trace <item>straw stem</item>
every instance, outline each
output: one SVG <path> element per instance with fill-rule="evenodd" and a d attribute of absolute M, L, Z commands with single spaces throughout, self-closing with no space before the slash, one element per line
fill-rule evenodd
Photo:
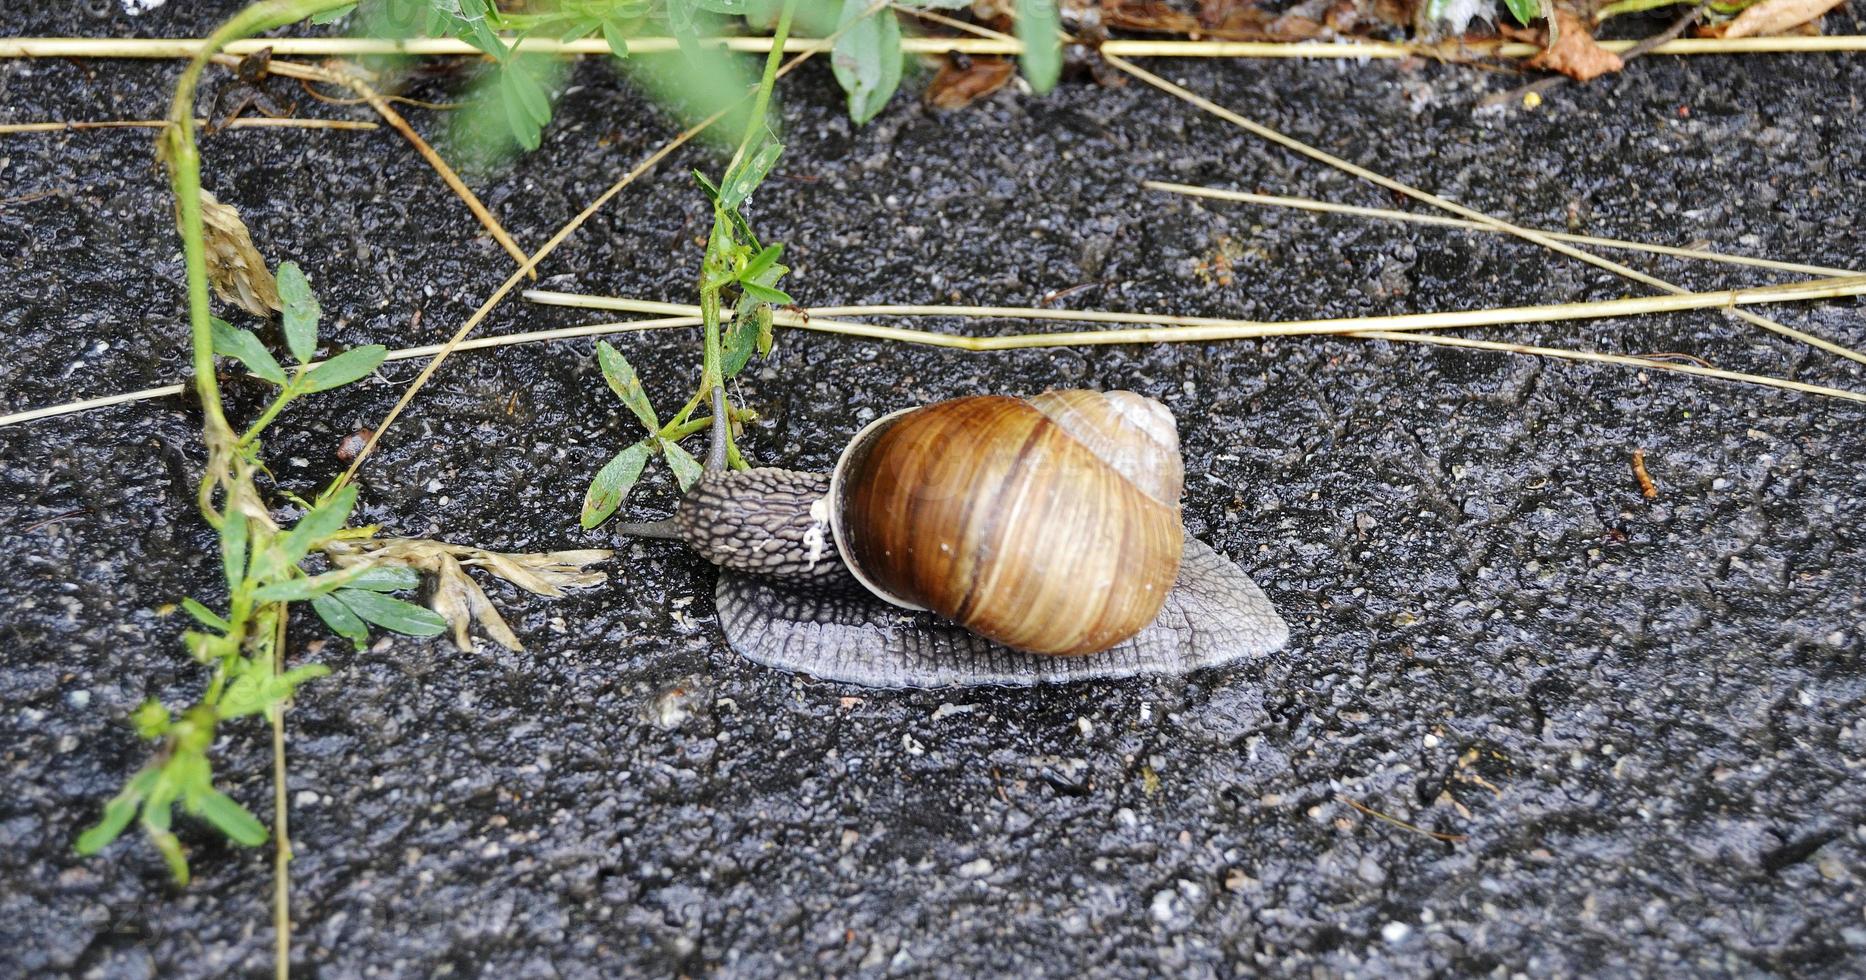
<path fill-rule="evenodd" d="M 1464 61 L 1474 57 L 1526 58 L 1541 52 L 1538 45 L 1516 42 L 1447 42 L 1436 44 L 1410 44 L 1370 41 L 1316 42 L 1272 42 L 1110 39 L 1098 49 L 1108 56 L 1143 58 L 1394 59 L 1422 56 Z M 281 38 L 248 39 L 228 44 L 221 50 L 234 55 L 250 54 L 269 47 L 276 56 L 344 57 L 396 54 L 427 56 L 485 56 L 479 49 L 457 39 Z M 191 58 L 203 42 L 192 38 L 116 38 L 38 37 L 0 39 L 0 58 Z M 1652 49 L 1651 54 L 1692 55 L 1853 52 L 1866 50 L 1866 34 L 1806 37 L 1718 38 L 1677 39 Z M 1015 38 L 940 37 L 905 37 L 900 44 L 908 54 L 1018 55 L 1023 47 Z M 530 36 L 515 43 L 520 51 L 564 55 L 608 55 L 611 49 L 600 37 L 565 41 Z M 700 42 L 744 53 L 769 53 L 771 37 L 719 37 Z M 672 37 L 643 37 L 629 40 L 631 53 L 664 53 L 678 50 L 678 42 Z M 828 52 L 829 39 L 789 38 L 782 49 L 787 54 Z M 1625 51 L 1637 41 L 1601 41 L 1608 51 Z"/>

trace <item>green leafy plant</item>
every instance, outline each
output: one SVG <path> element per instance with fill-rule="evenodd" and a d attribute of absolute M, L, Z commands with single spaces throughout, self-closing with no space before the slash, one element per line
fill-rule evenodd
<path fill-rule="evenodd" d="M 608 385 L 648 431 L 648 437 L 619 451 L 598 473 L 585 494 L 581 523 L 591 529 L 610 517 L 627 496 L 658 448 L 683 491 L 701 476 L 702 466 L 678 441 L 706 428 L 712 419 L 692 417 L 709 393 L 743 370 L 754 354 L 767 355 L 773 343 L 773 305 L 790 305 L 794 300 L 777 285 L 789 269 L 781 263 L 783 245 L 760 243 L 742 209 L 782 155 L 783 149 L 765 122 L 784 39 L 788 34 L 798 0 L 788 0 L 780 12 L 771 52 L 736 154 L 717 183 L 697 170 L 692 175 L 711 206 L 714 216 L 698 280 L 705 340 L 700 383 L 692 397 L 666 424 L 661 424 L 631 364 L 609 344 L 598 342 L 598 360 Z M 748 466 L 729 433 L 727 451 L 729 464 L 741 469 Z M 750 415 L 732 410 L 729 400 L 721 398 L 730 420 L 745 420 Z"/>
<path fill-rule="evenodd" d="M 1538 17 L 1543 16 L 1544 8 L 1544 0 L 1504 0 L 1506 6 L 1519 24 L 1526 26 Z"/>
<path fill-rule="evenodd" d="M 808 8 L 817 12 L 811 20 L 822 24 L 824 10 L 835 11 L 828 21 L 838 32 L 830 64 L 838 82 L 845 91 L 850 117 L 858 123 L 868 122 L 882 110 L 895 94 L 903 76 L 902 26 L 897 7 L 902 10 L 957 10 L 971 6 L 970 0 L 925 0 L 877 7 L 872 0 L 817 0 Z M 1061 31 L 1060 12 L 1056 0 L 1016 0 L 1017 33 L 1025 48 L 1021 61 L 1025 76 L 1038 93 L 1051 91 L 1061 75 Z"/>
<path fill-rule="evenodd" d="M 190 596 L 179 603 L 201 628 L 184 631 L 184 646 L 212 673 L 199 700 L 178 712 L 151 699 L 132 718 L 139 735 L 159 744 L 156 754 L 105 807 L 101 820 L 78 836 L 79 853 L 97 854 L 137 821 L 181 883 L 189 878 L 186 856 L 172 828 L 175 807 L 210 824 L 240 845 L 253 846 L 266 840 L 266 829 L 250 812 L 216 788 L 208 753 L 222 721 L 264 713 L 274 726 L 276 775 L 282 779 L 282 707 L 302 683 L 328 672 L 321 664 L 284 667 L 284 633 L 289 603 L 308 601 L 331 629 L 359 646 L 367 641 L 369 625 L 420 637 L 444 632 L 449 622 L 431 610 L 389 595 L 417 586 L 413 569 L 354 562 L 319 573 L 301 565 L 337 542 L 369 539 L 374 528 L 348 528 L 357 490 L 339 480 L 309 502 L 275 487 L 304 514 L 290 527 L 277 522 L 260 492 L 262 435 L 284 410 L 303 397 L 352 383 L 374 372 L 387 354 L 383 345 L 368 345 L 316 361 L 321 308 L 302 270 L 287 261 L 275 272 L 288 368 L 258 335 L 212 315 L 194 103 L 201 76 L 211 58 L 232 41 L 307 19 L 326 24 L 356 14 L 373 34 L 443 34 L 468 40 L 497 59 L 497 101 L 505 129 L 521 145 L 535 146 L 549 115 L 549 86 L 500 34 L 578 37 L 601 34 L 619 57 L 646 0 L 566 0 L 507 14 L 492 0 L 259 0 L 234 15 L 209 36 L 182 71 L 158 150 L 175 193 L 187 278 L 191 357 L 209 459 L 197 492 L 200 511 L 218 535 L 228 599 L 221 612 Z M 277 391 L 246 430 L 237 433 L 226 417 L 216 372 L 215 357 L 228 358 Z M 280 847 L 280 880 L 290 851 Z M 287 919 L 279 906 L 281 935 Z"/>
<path fill-rule="evenodd" d="M 146 702 L 132 718 L 139 735 L 160 744 L 157 754 L 106 806 L 102 819 L 80 836 L 76 849 L 85 855 L 97 853 L 137 819 L 180 883 L 188 881 L 188 863 L 172 827 L 174 806 L 211 824 L 239 845 L 254 846 L 266 840 L 266 829 L 250 812 L 216 788 L 207 754 L 221 721 L 258 714 L 274 714 L 302 683 L 329 671 L 318 663 L 283 669 L 279 642 L 289 602 L 310 600 L 322 614 L 327 603 L 388 629 L 421 635 L 439 633 L 446 625 L 430 610 L 382 594 L 416 586 L 412 571 L 356 567 L 313 573 L 301 565 L 321 548 L 337 538 L 367 536 L 372 531 L 345 529 L 356 500 L 355 487 L 336 488 L 313 504 L 293 498 L 306 511 L 292 527 L 278 525 L 260 498 L 256 477 L 264 472 L 260 437 L 283 410 L 306 395 L 331 390 L 371 374 L 387 354 L 381 344 L 356 348 L 317 363 L 319 304 L 299 266 L 285 261 L 276 270 L 284 345 L 293 365 L 289 370 L 255 333 L 210 317 L 211 352 L 231 359 L 277 390 L 257 419 L 235 439 L 231 430 L 209 437 L 227 449 L 212 462 L 204 499 L 217 487 L 225 494 L 223 508 L 206 510 L 217 525 L 227 599 L 223 612 L 189 596 L 179 603 L 200 628 L 183 632 L 183 643 L 197 662 L 212 669 L 206 690 L 196 703 L 175 713 L 157 699 Z M 350 621 L 324 616 L 335 631 L 361 643 L 365 634 Z"/>
<path fill-rule="evenodd" d="M 183 847 L 171 829 L 175 805 L 213 825 L 241 846 L 256 846 L 264 842 L 268 832 L 248 810 L 212 786 L 212 770 L 205 753 L 213 739 L 217 717 L 212 708 L 195 708 L 178 721 L 157 701 L 146 702 L 133 716 L 138 730 L 145 738 L 167 740 L 163 756 L 140 770 L 106 806 L 101 820 L 81 835 L 76 848 L 82 854 L 94 854 L 115 839 L 140 814 L 142 828 L 168 864 L 175 880 L 185 885 L 190 875 Z"/>
<path fill-rule="evenodd" d="M 1062 62 L 1060 42 L 1061 24 L 1058 0 L 1017 0 L 1017 34 L 1025 49 L 1019 61 L 1024 74 L 1038 93 L 1048 93 L 1059 81 Z"/>
<path fill-rule="evenodd" d="M 461 38 L 492 57 L 495 63 L 474 82 L 467 95 L 468 110 L 456 117 L 454 136 L 483 158 L 500 159 L 516 151 L 536 149 L 551 118 L 553 94 L 564 74 L 562 60 L 519 51 L 518 44 L 530 36 L 567 41 L 601 36 L 628 75 L 692 122 L 739 103 L 750 82 L 739 59 L 702 39 L 729 32 L 731 20 L 738 17 L 755 30 L 774 25 L 785 9 L 784 0 L 545 0 L 505 9 L 495 0 L 368 0 L 319 16 L 329 22 L 354 12 L 359 27 L 370 36 L 392 38 L 427 36 Z M 902 21 L 896 6 L 867 0 L 799 0 L 792 18 L 817 37 L 836 35 L 831 61 L 835 77 L 846 93 L 850 116 L 859 123 L 873 119 L 895 95 L 903 76 Z M 1016 0 L 1017 32 L 1025 47 L 1021 65 L 1033 88 L 1041 94 L 1055 86 L 1061 71 L 1060 14 L 1057 0 Z M 650 27 L 664 30 L 678 42 L 678 52 L 631 56 L 628 41 Z M 960 10 L 971 0 L 915 0 L 897 5 L 903 10 Z"/>
<path fill-rule="evenodd" d="M 315 612 L 337 634 L 351 640 L 359 651 L 367 644 L 369 623 L 404 635 L 431 636 L 444 632 L 447 625 L 442 617 L 426 608 L 390 597 L 384 593 L 414 589 L 419 583 L 419 577 L 413 570 L 404 568 L 366 568 L 325 593 L 307 595 Z"/>
<path fill-rule="evenodd" d="M 302 396 L 335 388 L 355 381 L 373 372 L 387 354 L 386 346 L 372 345 L 349 350 L 321 363 L 312 363 L 316 347 L 316 326 L 322 310 L 297 264 L 286 262 L 280 265 L 276 274 L 282 304 L 281 327 L 296 367 L 289 373 L 253 332 L 235 327 L 220 318 L 211 319 L 212 353 L 237 360 L 253 375 L 279 388 L 271 403 L 236 444 L 236 449 L 250 455 L 255 454 L 258 436 L 286 406 Z"/>
<path fill-rule="evenodd" d="M 867 122 L 880 112 L 894 94 L 902 78 L 901 28 L 896 14 L 890 7 L 871 12 L 872 3 L 868 0 L 843 0 L 838 26 L 843 29 L 832 51 L 831 65 L 836 79 L 846 93 L 850 117 L 857 123 Z"/>
<path fill-rule="evenodd" d="M 560 0 L 529 4 L 507 11 L 495 0 L 364 0 L 313 18 L 314 22 L 333 22 L 353 14 L 357 29 L 377 38 L 452 37 L 469 43 L 494 59 L 489 71 L 481 72 L 467 91 L 467 109 L 454 119 L 453 136 L 479 159 L 496 162 L 517 152 L 537 149 L 552 115 L 554 93 L 566 69 L 562 60 L 520 51 L 517 45 L 530 36 L 567 41 L 600 36 L 618 60 L 628 56 L 628 38 L 638 33 L 650 10 L 649 0 Z"/>
<path fill-rule="evenodd" d="M 629 362 L 607 342 L 597 342 L 598 362 L 610 387 L 647 430 L 648 436 L 618 452 L 597 474 L 585 494 L 580 521 L 585 529 L 593 528 L 609 518 L 627 498 L 649 462 L 657 453 L 665 459 L 683 492 L 701 475 L 702 467 L 692 454 L 678 444 L 681 438 L 707 430 L 713 417 L 674 420 L 662 425 Z M 740 410 L 732 413 L 733 420 L 744 421 L 756 417 L 751 412 Z"/>
<path fill-rule="evenodd" d="M 183 884 L 190 869 L 173 821 L 177 807 L 246 847 L 265 842 L 268 830 L 252 813 L 217 787 L 209 754 L 222 722 L 262 714 L 273 726 L 277 814 L 284 820 L 283 713 L 300 685 L 329 672 L 321 663 L 286 667 L 285 632 L 291 602 L 308 602 L 333 631 L 361 647 L 371 626 L 424 637 L 453 628 L 462 644 L 467 619 L 496 620 L 458 566 L 483 562 L 533 592 L 547 595 L 602 579 L 582 568 L 601 552 L 507 555 L 417 541 L 374 542 L 372 527 L 350 528 L 358 492 L 340 478 L 309 502 L 276 485 L 273 492 L 303 512 L 293 524 L 279 522 L 261 492 L 263 433 L 297 400 L 366 378 L 387 353 L 375 344 L 316 361 L 320 305 L 301 269 L 288 261 L 276 273 L 285 363 L 258 334 L 211 315 L 199 148 L 195 140 L 196 93 L 206 65 L 231 42 L 308 19 L 321 24 L 352 18 L 373 36 L 451 36 L 470 42 L 494 60 L 477 86 L 473 128 L 527 149 L 540 146 L 562 64 L 518 51 L 525 37 L 602 37 L 613 54 L 662 98 L 710 115 L 745 101 L 741 61 L 703 42 L 727 16 L 775 24 L 773 41 L 734 155 L 717 181 L 694 174 L 714 213 L 698 280 L 706 340 L 699 385 L 682 409 L 662 424 L 628 361 L 606 343 L 598 346 L 604 377 L 649 434 L 620 452 L 600 471 L 585 498 L 583 524 L 592 527 L 614 514 L 654 454 L 663 457 L 683 488 L 699 478 L 702 466 L 679 442 L 711 424 L 693 413 L 716 389 L 730 420 L 754 417 L 723 400 L 724 383 L 772 346 L 773 306 L 792 303 L 781 287 L 783 245 L 759 241 L 743 211 L 784 151 L 765 121 L 777 67 L 801 0 L 535 0 L 506 10 L 496 0 L 257 0 L 230 18 L 201 43 L 180 76 L 158 150 L 175 194 L 186 271 L 191 360 L 209 458 L 197 492 L 200 512 L 217 533 L 227 597 L 220 607 L 186 596 L 178 604 L 199 626 L 183 633 L 184 646 L 210 673 L 202 696 L 180 711 L 152 698 L 131 716 L 136 732 L 159 747 L 75 842 L 80 854 L 96 854 L 136 822 Z M 837 72 L 858 121 L 872 118 L 897 90 L 903 68 L 900 21 L 889 7 L 859 0 L 810 0 L 801 17 L 820 36 L 836 32 Z M 1039 91 L 1054 83 L 1059 57 L 1056 9 L 1051 0 L 1019 0 L 1020 31 L 1029 43 L 1024 68 Z M 214 358 L 226 357 L 276 389 L 259 415 L 241 432 L 226 417 Z M 629 54 L 629 39 L 656 17 L 680 43 L 680 67 L 662 71 Z M 440 567 L 452 619 L 391 595 L 417 586 L 416 568 Z M 280 824 L 275 913 L 281 974 L 289 947 L 286 870 L 291 855 Z M 304 568 L 322 553 L 336 557 L 336 568 Z M 748 465 L 728 434 L 727 455 L 732 466 Z M 965 0 L 922 0 L 920 7 L 958 7 Z M 516 649 L 517 641 L 501 624 L 494 637 Z"/>

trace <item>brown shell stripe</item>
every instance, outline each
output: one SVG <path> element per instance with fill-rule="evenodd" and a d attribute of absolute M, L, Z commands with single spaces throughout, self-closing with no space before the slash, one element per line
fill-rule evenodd
<path fill-rule="evenodd" d="M 1018 415 L 1023 408 L 1014 398 L 977 398 L 948 406 L 949 411 L 912 413 L 880 436 L 870 448 L 867 463 L 854 475 L 849 520 L 855 535 L 850 546 L 871 577 L 906 600 L 954 617 L 956 602 L 939 598 L 968 590 L 976 576 L 973 564 L 980 556 L 976 543 L 954 536 L 972 507 L 991 494 L 1003 476 L 987 473 L 989 461 L 975 451 L 1000 417 Z M 965 589 L 947 590 L 947 583 L 964 583 Z"/>
<path fill-rule="evenodd" d="M 849 520 L 861 535 L 850 547 L 875 580 L 904 599 L 923 605 L 1009 645 L 1055 653 L 1078 653 L 1104 648 L 1144 625 L 1156 614 L 1177 571 L 1178 511 L 1140 491 L 1097 454 L 1024 401 L 987 396 L 947 403 L 907 416 L 877 439 L 856 481 Z"/>
<path fill-rule="evenodd" d="M 1131 635 L 1155 616 L 1177 571 L 1178 527 L 1176 511 L 1146 496 L 1087 447 L 1054 425 L 1044 425 L 1038 464 L 1017 470 L 1015 485 L 1002 496 L 1027 500 L 1004 508 L 1018 517 L 1008 530 L 1017 536 L 1000 547 L 1008 559 L 991 565 L 987 593 L 1008 598 L 993 610 L 999 619 L 980 631 L 1018 637 L 1012 644 L 1064 653 L 1082 653 L 1105 648 Z M 1159 529 L 1175 532 L 1167 549 L 1154 547 Z"/>

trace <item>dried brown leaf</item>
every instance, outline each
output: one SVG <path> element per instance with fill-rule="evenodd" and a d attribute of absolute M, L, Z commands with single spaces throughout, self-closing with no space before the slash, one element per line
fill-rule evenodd
<path fill-rule="evenodd" d="M 1322 34 L 1325 25 L 1311 18 L 1292 12 L 1279 17 L 1269 25 L 1268 30 L 1277 40 L 1288 41 L 1311 40 Z"/>
<path fill-rule="evenodd" d="M 1015 63 L 1005 58 L 973 57 L 967 67 L 961 68 L 949 59 L 940 69 L 927 89 L 926 97 L 929 104 L 938 109 L 953 110 L 963 108 L 1003 87 L 1015 75 Z"/>
<path fill-rule="evenodd" d="M 1181 35 L 1196 39 L 1252 41 L 1288 40 L 1269 26 L 1278 15 L 1265 11 L 1249 0 L 1231 0 L 1202 4 L 1199 14 L 1186 13 L 1161 0 L 1104 0 L 1101 16 L 1106 27 L 1124 30 Z"/>
<path fill-rule="evenodd" d="M 1549 69 L 1584 82 L 1603 74 L 1620 71 L 1624 66 L 1620 56 L 1602 48 L 1595 42 L 1583 21 L 1565 9 L 1556 9 L 1558 32 L 1555 42 L 1526 63 L 1531 67 Z"/>
<path fill-rule="evenodd" d="M 1370 4 L 1365 9 L 1354 0 L 1339 0 L 1327 8 L 1322 19 L 1327 28 L 1341 34 L 1352 34 L 1366 26 L 1370 28 L 1378 25 L 1370 22 L 1370 18 L 1378 17 L 1379 13 L 1376 5 Z"/>
<path fill-rule="evenodd" d="M 562 592 L 507 556 L 497 553 L 484 552 L 466 559 L 466 563 L 487 569 L 495 575 L 526 591 L 554 598 L 562 596 Z"/>
<path fill-rule="evenodd" d="M 278 525 L 250 482 L 242 481 L 234 481 L 229 484 L 229 497 L 226 510 L 229 515 L 242 515 L 263 527 L 273 531 L 278 531 Z"/>
<path fill-rule="evenodd" d="M 451 625 L 457 647 L 471 650 L 468 626 L 475 621 L 490 638 L 510 650 L 523 651 L 523 646 L 481 587 L 465 571 L 466 566 L 479 567 L 527 591 L 550 597 L 562 597 L 564 589 L 593 587 L 607 581 L 607 574 L 584 567 L 609 558 L 614 553 L 603 549 L 580 549 L 539 553 L 502 553 L 425 539 L 388 538 L 372 540 L 331 542 L 325 550 L 340 568 L 363 564 L 408 567 L 432 576 L 436 583 L 428 605 Z"/>
<path fill-rule="evenodd" d="M 453 625 L 456 644 L 463 652 L 471 649 L 467 628 L 469 621 L 476 622 L 489 637 L 508 650 L 523 651 L 522 644 L 510 629 L 479 585 L 467 575 L 461 563 L 450 555 L 442 554 L 438 560 L 437 586 L 431 607 Z M 440 600 L 446 597 L 444 610 Z"/>
<path fill-rule="evenodd" d="M 474 619 L 488 636 L 509 650 L 522 653 L 524 647 L 483 592 L 476 589 L 474 613 Z"/>
<path fill-rule="evenodd" d="M 468 629 L 473 617 L 471 593 L 478 591 L 478 587 L 466 574 L 457 561 L 446 555 L 440 555 L 433 563 L 432 572 L 436 583 L 428 601 L 429 608 L 446 620 L 452 629 L 457 648 L 467 652 L 472 649 Z"/>
<path fill-rule="evenodd" d="M 1103 20 L 1108 27 L 1131 31 L 1192 35 L 1201 32 L 1202 27 L 1197 16 L 1174 8 L 1158 0 L 1108 0 L 1103 7 Z"/>
<path fill-rule="evenodd" d="M 1725 38 L 1741 38 L 1767 36 L 1785 33 L 1817 19 L 1838 6 L 1844 0 L 1762 0 L 1743 11 L 1723 28 L 1721 36 Z"/>
<path fill-rule="evenodd" d="M 535 569 L 548 568 L 571 570 L 580 570 L 584 566 L 606 560 L 614 554 L 610 549 L 568 549 L 560 551 L 537 553 L 508 553 L 508 556 L 525 563 Z M 598 575 L 598 582 L 605 578 L 600 573 L 583 573 Z"/>
<path fill-rule="evenodd" d="M 462 560 L 469 564 L 484 567 L 515 585 L 541 595 L 558 597 L 564 589 L 585 588 L 601 584 L 608 579 L 604 572 L 587 570 L 585 566 L 608 559 L 613 553 L 602 549 L 581 549 L 539 553 L 502 553 L 479 551 Z"/>
<path fill-rule="evenodd" d="M 282 308 L 274 278 L 256 247 L 236 208 L 219 202 L 211 193 L 202 190 L 201 199 L 206 257 L 209 279 L 217 296 L 257 316 L 265 317 Z"/>

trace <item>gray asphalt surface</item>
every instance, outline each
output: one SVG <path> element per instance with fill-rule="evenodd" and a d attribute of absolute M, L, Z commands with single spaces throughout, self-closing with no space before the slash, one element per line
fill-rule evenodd
<path fill-rule="evenodd" d="M 390 637 L 358 656 L 308 616 L 291 624 L 296 656 L 332 665 L 290 713 L 297 967 L 307 976 L 608 975 L 1856 974 L 1866 950 L 1865 726 L 1866 412 L 1861 406 L 1671 375 L 1342 339 L 968 355 L 787 333 L 741 391 L 765 419 L 746 440 L 757 460 L 821 468 L 860 421 L 918 400 L 1064 385 L 1135 388 L 1173 407 L 1188 452 L 1188 526 L 1255 575 L 1295 628 L 1291 647 L 1263 662 L 1184 679 L 1009 690 L 877 693 L 768 671 L 734 657 L 713 622 L 710 569 L 661 542 L 623 547 L 608 585 L 553 603 L 489 584 L 528 652 Z M 1599 271 L 1486 236 L 1182 201 L 1137 186 L 1154 177 L 1394 207 L 1391 196 L 1290 157 L 1151 89 L 1070 83 L 1041 101 L 1006 90 L 967 112 L 937 115 L 904 96 L 868 127 L 852 128 L 825 66 L 784 83 L 789 152 L 753 208 L 760 232 L 789 244 L 801 302 L 1028 302 L 1087 281 L 1070 306 L 1284 319 L 1604 298 L 1642 291 Z M 270 849 L 236 850 L 186 822 L 197 881 L 179 892 L 140 839 L 79 860 L 70 844 L 146 753 L 123 719 L 147 695 L 185 705 L 204 678 L 179 645 L 181 595 L 218 600 L 212 539 L 191 502 L 201 457 L 195 414 L 173 399 L 0 430 L 0 974 L 106 976 L 261 974 L 270 969 Z M 1642 60 L 1621 77 L 1559 92 L 1539 112 L 1472 116 L 1472 103 L 1515 80 L 1456 66 L 1166 62 L 1157 69 L 1253 117 L 1383 172 L 1528 224 L 1866 269 L 1865 59 L 1810 56 Z M 169 383 L 185 368 L 179 253 L 147 132 L 6 136 L 0 152 L 0 238 L 9 295 L 0 312 L 0 411 Z M 343 343 L 429 344 L 447 335 L 510 270 L 508 259 L 401 140 L 378 133 L 242 131 L 207 140 L 207 187 L 240 209 L 268 257 L 304 264 Z M 364 471 L 362 517 L 392 531 L 522 551 L 611 543 L 575 523 L 589 476 L 634 434 L 582 341 L 460 355 L 442 371 Z M 675 128 L 597 61 L 579 65 L 542 150 L 475 185 L 521 243 L 534 246 Z M 721 160 L 694 148 L 628 191 L 547 262 L 543 286 L 674 300 L 690 297 L 704 206 L 685 173 Z M 1689 351 L 1722 366 L 1866 389 L 1861 365 L 1807 352 L 1714 313 L 1487 330 L 1483 336 L 1624 352 Z M 7 120 L 159 116 L 177 63 L 0 62 Z M 383 414 L 417 367 L 403 363 L 288 415 L 267 450 L 284 485 L 306 493 L 335 475 L 337 441 Z M 135 20 L 9 8 L 3 33 L 199 35 L 231 4 L 174 4 Z M 678 405 L 698 370 L 697 333 L 619 338 L 660 406 Z M 229 725 L 214 757 L 233 795 L 269 815 L 269 739 L 252 721 Z M 1866 346 L 1866 305 L 1842 300 L 1783 310 L 1791 325 Z M 1633 262 L 1697 289 L 1781 278 L 1637 257 Z M 598 319 L 513 301 L 492 315 L 487 335 Z M 667 513 L 673 484 L 661 470 L 625 509 L 631 520 Z M 1238 258 L 1231 285 L 1204 281 L 1194 264 L 1227 249 Z M 1640 447 L 1661 495 L 1643 499 L 1628 466 Z M 233 413 L 249 418 L 260 393 L 234 382 Z M 1456 841 L 1371 819 L 1348 800 Z"/>

